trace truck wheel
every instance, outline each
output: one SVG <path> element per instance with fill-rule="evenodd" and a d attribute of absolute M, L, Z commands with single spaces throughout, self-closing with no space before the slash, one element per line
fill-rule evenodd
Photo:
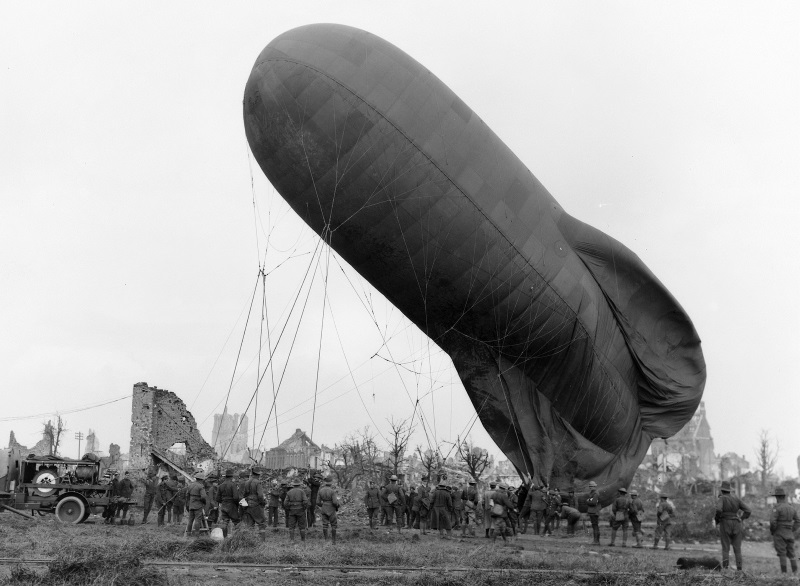
<path fill-rule="evenodd" d="M 80 498 L 73 496 L 67 496 L 58 502 L 55 511 L 55 515 L 61 522 L 69 524 L 76 524 L 83 521 L 86 511 L 86 507 L 84 503 Z"/>

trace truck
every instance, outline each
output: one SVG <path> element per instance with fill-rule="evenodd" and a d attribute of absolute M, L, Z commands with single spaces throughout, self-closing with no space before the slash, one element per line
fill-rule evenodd
<path fill-rule="evenodd" d="M 93 513 L 100 513 L 111 504 L 137 504 L 133 500 L 120 499 L 112 494 L 111 480 L 102 478 L 99 459 L 89 454 L 78 460 L 51 456 L 22 455 L 14 452 L 7 454 L 7 470 L 5 476 L 0 476 L 0 512 L 8 511 L 20 514 L 24 511 L 30 511 L 31 515 L 55 514 L 56 518 L 64 523 L 73 524 L 82 523 Z"/>

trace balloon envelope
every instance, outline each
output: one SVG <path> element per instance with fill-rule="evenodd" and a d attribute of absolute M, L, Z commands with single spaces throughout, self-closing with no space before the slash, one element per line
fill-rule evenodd
<path fill-rule="evenodd" d="M 583 489 L 587 480 L 599 482 L 602 502 L 609 502 L 619 486 L 627 486 L 654 437 L 671 437 L 690 419 L 701 399 L 706 372 L 698 335 L 684 310 L 635 254 L 614 239 L 568 215 L 532 173 L 460 98 L 423 66 L 395 46 L 367 32 L 341 25 L 321 24 L 292 29 L 273 40 L 258 57 L 244 91 L 244 123 L 251 150 L 268 179 L 299 215 L 365 278 L 449 354 L 485 428 L 518 470 L 538 483 Z"/>

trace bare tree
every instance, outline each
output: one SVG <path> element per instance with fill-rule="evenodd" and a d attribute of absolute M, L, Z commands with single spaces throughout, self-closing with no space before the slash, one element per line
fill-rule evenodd
<path fill-rule="evenodd" d="M 774 446 L 767 430 L 761 429 L 759 437 L 759 441 L 755 452 L 756 456 L 756 463 L 761 476 L 761 487 L 762 495 L 766 490 L 767 478 L 773 473 L 777 462 L 780 446 L 777 440 L 774 441 Z"/>
<path fill-rule="evenodd" d="M 493 463 L 493 458 L 489 455 L 488 450 L 475 446 L 469 437 L 462 442 L 458 443 L 458 458 L 463 469 L 466 472 L 472 477 L 475 482 L 479 482 L 482 475 Z"/>
<path fill-rule="evenodd" d="M 353 482 L 363 474 L 363 453 L 358 438 L 355 434 L 350 434 L 341 443 L 334 446 L 334 454 L 327 464 L 330 469 L 336 476 L 338 485 L 343 488 L 348 489 L 352 486 Z"/>
<path fill-rule="evenodd" d="M 392 474 L 397 475 L 403 464 L 411 435 L 414 429 L 407 418 L 396 423 L 393 417 L 389 422 L 390 428 L 390 442 L 387 461 L 387 467 Z"/>
<path fill-rule="evenodd" d="M 417 446 L 416 451 L 419 457 L 421 464 L 425 471 L 425 475 L 431 480 L 435 480 L 433 473 L 441 467 L 441 459 L 438 450 L 427 449 L 423 453 L 421 446 Z"/>
<path fill-rule="evenodd" d="M 61 441 L 63 433 L 67 431 L 65 427 L 65 423 L 60 415 L 57 415 L 57 420 L 54 426 L 50 420 L 43 426 L 43 436 L 48 442 L 49 455 L 58 456 Z"/>

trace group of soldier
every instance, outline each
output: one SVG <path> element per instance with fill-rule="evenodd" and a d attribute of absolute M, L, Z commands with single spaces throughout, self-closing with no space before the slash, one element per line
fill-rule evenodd
<path fill-rule="evenodd" d="M 394 475 L 388 482 L 378 487 L 374 481 L 369 481 L 364 498 L 370 529 L 376 530 L 378 526 L 417 529 L 424 535 L 437 530 L 441 538 L 450 538 L 453 530 L 461 530 L 462 536 L 475 536 L 476 525 L 482 525 L 485 537 L 494 540 L 527 533 L 530 524 L 534 534 L 548 536 L 566 520 L 568 535 L 574 534 L 582 515 L 573 489 L 562 495 L 558 489 L 533 484 L 516 487 L 493 481 L 481 495 L 475 481 L 450 485 L 444 477 L 432 488 L 425 477 L 422 485 L 405 487 Z M 146 523 L 152 506 L 156 505 L 159 527 L 168 522 L 181 523 L 184 510 L 188 512 L 185 536 L 218 522 L 225 536 L 240 523 L 256 528 L 264 540 L 267 527 L 278 528 L 279 510 L 283 511 L 284 523 L 293 541 L 297 530 L 304 541 L 307 527 L 314 527 L 319 511 L 324 538 L 336 542 L 339 500 L 330 478 L 323 479 L 319 471 L 302 480 L 298 476 L 291 483 L 272 480 L 266 490 L 261 481 L 261 470 L 254 468 L 237 476 L 229 468 L 221 479 L 217 474 L 199 475 L 189 484 L 175 475 L 158 477 L 151 471 L 145 484 L 144 514 L 142 523 Z M 729 568 L 729 552 L 733 549 L 737 569 L 742 570 L 743 521 L 751 514 L 749 507 L 731 492 L 730 483 L 722 482 L 715 515 L 722 547 L 723 568 Z M 646 510 L 637 491 L 620 488 L 611 505 L 610 517 L 611 535 L 608 546 L 616 546 L 618 530 L 622 530 L 621 546 L 626 547 L 630 527 L 636 548 L 643 548 L 641 524 Z M 786 493 L 779 487 L 774 494 L 778 503 L 772 513 L 770 528 L 782 571 L 787 572 L 787 560 L 793 572 L 797 572 L 793 533 L 800 528 L 800 519 L 794 507 L 786 502 Z M 655 511 L 656 525 L 652 549 L 656 549 L 663 538 L 665 551 L 670 549 L 672 540 L 671 530 L 676 511 L 667 494 L 661 493 Z M 600 516 L 602 507 L 596 482 L 591 481 L 584 507 L 592 527 L 593 545 L 600 545 Z M 112 493 L 127 501 L 134 489 L 127 472 L 122 480 L 115 474 Z M 124 504 L 115 513 L 125 519 L 128 507 Z M 113 512 L 105 522 L 114 523 Z"/>

